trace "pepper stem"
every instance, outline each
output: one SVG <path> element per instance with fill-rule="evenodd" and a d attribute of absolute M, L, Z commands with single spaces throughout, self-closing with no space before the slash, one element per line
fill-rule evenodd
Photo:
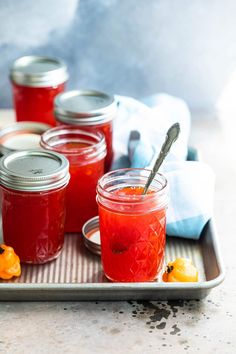
<path fill-rule="evenodd" d="M 0 254 L 3 254 L 5 251 L 5 249 L 0 246 Z"/>
<path fill-rule="evenodd" d="M 168 274 L 172 272 L 171 271 L 175 268 L 171 265 L 172 266 L 167 265 L 167 269 L 166 270 Z"/>

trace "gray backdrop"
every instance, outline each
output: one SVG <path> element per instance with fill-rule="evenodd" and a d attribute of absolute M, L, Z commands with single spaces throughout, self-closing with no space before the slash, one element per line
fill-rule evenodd
<path fill-rule="evenodd" d="M 192 109 L 209 111 L 213 110 L 224 90 L 236 65 L 236 0 L 79 0 L 0 0 L 0 107 L 11 107 L 11 93 L 8 78 L 9 67 L 14 59 L 20 56 L 31 54 L 38 54 L 61 57 L 68 63 L 70 74 L 69 88 L 95 88 L 114 93 L 123 94 L 139 97 L 162 91 L 184 98 Z"/>

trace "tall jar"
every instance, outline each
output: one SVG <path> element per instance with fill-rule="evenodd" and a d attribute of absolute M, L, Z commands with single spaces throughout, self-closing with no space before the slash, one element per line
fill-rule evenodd
<path fill-rule="evenodd" d="M 75 125 L 80 129 L 84 129 L 96 132 L 99 131 L 103 133 L 105 137 L 107 148 L 107 155 L 105 161 L 105 172 L 110 169 L 113 157 L 113 146 L 112 142 L 113 136 L 113 120 L 117 112 L 117 105 L 113 96 L 107 94 L 102 92 L 90 90 L 83 90 L 79 91 L 69 91 L 57 96 L 55 100 L 55 117 L 58 123 L 58 124 Z"/>
<path fill-rule="evenodd" d="M 40 56 L 26 56 L 18 59 L 14 62 L 10 72 L 10 79 L 12 84 L 13 98 L 17 121 L 31 121 L 40 122 L 54 126 L 56 125 L 53 110 L 54 97 L 65 90 L 65 83 L 68 78 L 68 73 L 66 64 L 62 60 Z"/>
<path fill-rule="evenodd" d="M 106 154 L 106 146 L 103 134 L 97 132 L 95 133 L 84 131 L 72 126 L 61 126 L 49 130 L 41 136 L 41 145 L 44 149 L 56 151 L 64 155 L 69 161 L 70 166 L 69 169 L 71 177 L 68 187 L 66 199 L 66 216 L 65 231 L 68 232 L 76 233 L 80 232 L 85 221 L 96 215 L 98 211 L 96 200 L 96 187 L 98 180 L 104 173 L 104 162 Z"/>
<path fill-rule="evenodd" d="M 156 279 L 162 267 L 164 258 L 164 250 L 166 238 L 166 210 L 168 201 L 167 192 L 167 180 L 163 175 L 157 174 L 147 194 L 143 195 L 144 186 L 148 178 L 150 171 L 143 169 L 121 169 L 106 174 L 99 180 L 97 188 L 97 200 L 99 207 L 99 217 L 101 241 L 101 253 L 104 272 L 107 278 L 116 282 L 137 282 L 152 281 Z"/>
<path fill-rule="evenodd" d="M 3 234 L 4 242 L 13 247 L 23 263 L 31 263 L 35 264 L 44 263 L 50 261 L 58 256 L 62 248 L 64 240 L 65 206 L 65 195 L 66 189 L 69 179 L 69 163 L 65 157 L 56 153 L 39 150 L 26 150 L 12 153 L 4 156 L 0 161 L 0 180 L 2 192 L 2 216 Z"/>

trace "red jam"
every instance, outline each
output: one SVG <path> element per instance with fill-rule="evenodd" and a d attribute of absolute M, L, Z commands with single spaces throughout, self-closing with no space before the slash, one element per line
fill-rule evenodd
<path fill-rule="evenodd" d="M 41 145 L 45 148 L 61 153 L 69 160 L 70 181 L 67 189 L 66 202 L 66 211 L 65 232 L 81 232 L 83 224 L 89 219 L 97 215 L 98 211 L 96 200 L 96 188 L 98 180 L 104 173 L 104 161 L 106 148 L 104 137 L 100 134 L 94 134 L 79 130 L 75 127 L 64 126 L 64 128 L 58 127 L 50 130 L 42 135 Z"/>
<path fill-rule="evenodd" d="M 21 262 L 26 263 L 45 263 L 57 257 L 63 245 L 64 239 L 65 201 L 65 187 L 54 190 L 45 192 L 33 192 L 14 191 L 6 188 L 2 188 L 2 195 L 3 199 L 2 204 L 3 234 L 5 243 L 11 245 L 20 258 Z"/>
<path fill-rule="evenodd" d="M 66 207 L 65 209 L 66 190 L 69 179 L 69 163 L 65 157 L 59 154 L 38 149 L 34 150 L 17 151 L 4 155 L 0 160 L 0 180 L 2 196 L 2 215 L 3 237 L 5 243 L 13 247 L 22 262 L 36 264 L 50 261 L 58 256 L 63 245 L 64 237 L 64 230 Z"/>
<path fill-rule="evenodd" d="M 100 131 L 104 134 L 106 142 L 107 150 L 107 154 L 105 160 L 105 170 L 106 172 L 110 170 L 113 159 L 113 142 L 112 144 L 113 136 L 113 126 L 112 122 L 108 122 L 98 127 L 98 131 Z"/>
<path fill-rule="evenodd" d="M 95 126 L 89 126 L 91 125 L 85 126 L 80 126 L 79 129 L 94 132 L 100 132 L 104 134 L 106 143 L 107 150 L 107 154 L 105 160 L 105 172 L 109 171 L 112 163 L 113 157 L 113 147 L 112 143 L 113 135 L 113 128 L 112 121 L 106 123 Z"/>
<path fill-rule="evenodd" d="M 64 91 L 65 89 L 65 83 L 50 87 L 32 87 L 19 85 L 13 82 L 12 84 L 13 90 L 14 103 L 16 114 L 16 121 L 29 121 L 40 122 L 55 126 L 56 124 L 53 111 L 53 104 L 55 96 Z"/>
<path fill-rule="evenodd" d="M 13 97 L 17 121 L 28 121 L 45 123 L 52 126 L 56 125 L 54 114 L 54 97 L 63 92 L 65 88 L 65 83 L 69 77 L 66 64 L 61 59 L 42 56 L 32 55 L 18 58 L 13 64 L 10 70 L 10 78 L 12 83 Z"/>
<path fill-rule="evenodd" d="M 105 195 L 98 195 L 100 231 L 101 237 L 101 253 L 104 272 L 108 279 L 117 282 L 143 282 L 155 280 L 163 265 L 166 234 L 166 206 L 153 210 L 154 203 L 152 197 L 144 203 L 137 203 L 137 199 L 132 198 L 139 196 L 142 198 L 143 187 L 130 186 L 112 191 L 113 199 L 104 203 Z M 148 195 L 154 195 L 155 191 L 151 191 Z M 121 200 L 126 197 L 126 202 Z M 115 202 L 119 203 L 115 207 Z"/>
<path fill-rule="evenodd" d="M 64 144 L 57 145 L 57 151 L 59 151 L 65 155 L 69 161 L 70 165 L 69 171 L 71 176 L 67 192 L 66 205 L 66 211 L 67 209 L 65 228 L 66 232 L 80 232 L 84 223 L 89 219 L 97 215 L 98 211 L 96 200 L 96 188 L 97 182 L 104 172 L 104 159 L 90 163 L 86 161 L 86 156 L 82 158 L 76 159 L 74 157 L 67 154 L 75 149 L 86 147 L 87 145 L 79 143 L 66 143 Z"/>
<path fill-rule="evenodd" d="M 105 171 L 109 170 L 111 166 L 113 157 L 113 148 L 112 144 L 113 136 L 113 120 L 117 113 L 117 104 L 113 96 L 102 92 L 91 90 L 80 90 L 78 91 L 68 91 L 57 96 L 54 103 L 55 109 L 55 115 L 58 125 L 68 125 L 75 126 L 79 129 L 94 132 L 100 132 L 104 134 L 107 148 L 107 154 L 105 160 Z"/>

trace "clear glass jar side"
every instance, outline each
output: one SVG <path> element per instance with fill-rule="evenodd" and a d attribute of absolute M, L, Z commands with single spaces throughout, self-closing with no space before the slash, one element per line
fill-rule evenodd
<path fill-rule="evenodd" d="M 143 169 L 131 169 L 127 168 L 109 172 L 100 179 L 97 186 L 97 202 L 107 208 L 126 212 L 127 213 L 143 213 L 143 209 L 149 210 L 153 210 L 166 208 L 168 204 L 168 186 L 166 178 L 162 174 L 157 174 L 151 185 L 148 194 L 142 195 L 142 189 L 147 181 L 150 171 Z M 128 193 L 119 193 L 119 190 L 124 190 L 128 188 L 138 188 L 140 189 L 140 193 Z"/>
<path fill-rule="evenodd" d="M 86 163 L 105 158 L 106 154 L 106 146 L 105 139 L 102 133 L 96 132 L 92 132 L 85 130 L 81 130 L 74 126 L 58 126 L 47 131 L 41 136 L 41 140 L 40 144 L 43 148 L 61 153 L 67 157 L 67 158 L 72 160 L 73 156 L 77 156 L 76 161 L 81 164 Z"/>
<path fill-rule="evenodd" d="M 99 217 L 101 240 L 101 252 L 103 268 L 106 276 L 113 281 L 130 282 L 151 281 L 155 280 L 162 267 L 164 258 L 164 251 L 166 236 L 165 232 L 166 228 L 167 188 L 167 183 L 165 178 L 161 175 L 157 176 L 156 181 L 151 188 L 151 192 L 146 195 L 141 195 L 147 175 L 150 171 L 130 169 L 125 169 L 112 172 L 105 175 L 99 180 L 97 191 L 97 199 L 99 207 Z"/>
<path fill-rule="evenodd" d="M 12 81 L 12 86 L 13 102 L 16 114 L 16 119 L 18 122 L 25 121 L 31 121 L 44 123 L 52 126 L 56 126 L 56 121 L 54 115 L 54 100 L 57 95 L 65 91 L 65 87 L 66 83 L 62 83 L 57 85 L 45 87 L 33 87 L 20 85 Z"/>
<path fill-rule="evenodd" d="M 1 187 L 2 195 L 2 216 L 3 234 L 4 242 L 12 246 L 20 258 L 21 262 L 26 263 L 31 263 L 36 264 L 45 263 L 54 259 L 58 256 L 62 248 L 64 240 L 65 210 L 66 185 L 50 191 L 40 192 L 36 192 L 16 191 L 5 187 Z"/>
<path fill-rule="evenodd" d="M 92 217 L 97 215 L 98 209 L 96 201 L 96 188 L 98 180 L 104 173 L 104 161 L 106 153 L 106 148 L 104 136 L 100 133 L 92 133 L 87 131 L 79 130 L 78 128 L 69 126 L 60 127 L 54 128 L 42 135 L 41 146 L 47 149 L 59 152 L 68 158 L 70 166 L 69 171 L 71 176 L 67 192 L 66 203 L 67 214 L 66 217 L 66 232 L 80 232 L 84 223 L 85 222 Z"/>
<path fill-rule="evenodd" d="M 113 147 L 113 121 L 111 120 L 107 122 L 103 123 L 99 123 L 89 124 L 89 118 L 87 119 L 88 123 L 86 124 L 87 123 L 79 124 L 81 123 L 80 119 L 74 119 L 72 124 L 82 130 L 93 132 L 102 132 L 105 138 L 107 150 L 107 154 L 105 158 L 105 170 L 106 172 L 110 170 L 112 163 L 114 154 Z M 62 126 L 68 124 L 65 122 L 59 121 L 56 116 L 57 124 L 57 126 Z"/>

